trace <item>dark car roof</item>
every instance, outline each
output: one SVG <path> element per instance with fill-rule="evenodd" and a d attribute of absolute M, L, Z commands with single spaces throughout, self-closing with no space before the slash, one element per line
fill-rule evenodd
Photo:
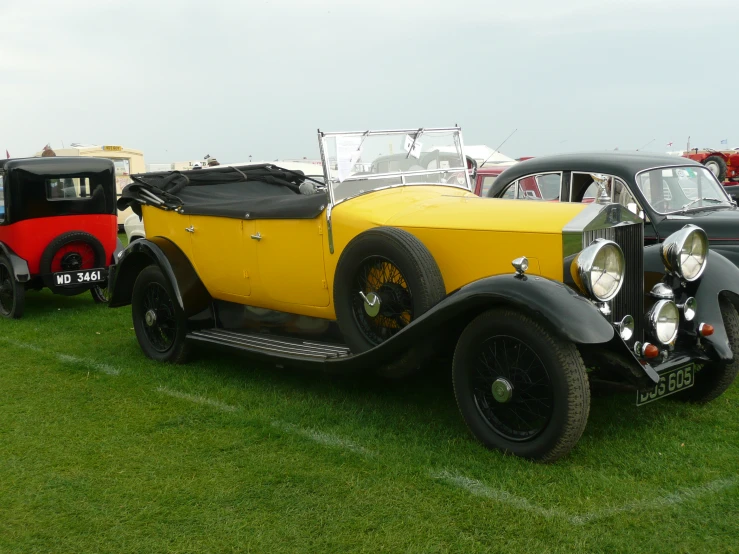
<path fill-rule="evenodd" d="M 15 158 L 0 160 L 0 168 L 8 171 L 16 169 L 21 169 L 34 174 L 51 175 L 56 175 L 68 173 L 89 172 L 97 172 L 109 170 L 115 166 L 110 159 L 92 157 L 58 156 L 56 157 L 43 157 Z"/>
<path fill-rule="evenodd" d="M 489 192 L 487 196 L 496 196 L 500 190 L 511 182 L 521 177 L 546 171 L 575 171 L 596 172 L 614 175 L 625 180 L 631 180 L 636 173 L 651 168 L 680 165 L 689 165 L 702 166 L 699 162 L 676 156 L 638 152 L 612 152 L 603 152 L 573 153 L 538 157 L 520 162 L 509 168 L 500 175 Z"/>

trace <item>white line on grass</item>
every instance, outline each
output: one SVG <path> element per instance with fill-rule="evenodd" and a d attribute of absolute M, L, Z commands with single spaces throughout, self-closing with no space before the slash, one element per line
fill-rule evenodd
<path fill-rule="evenodd" d="M 620 513 L 643 510 L 655 510 L 672 506 L 708 495 L 719 493 L 735 486 L 738 482 L 738 478 L 729 478 L 725 479 L 718 479 L 699 486 L 683 489 L 665 496 L 642 500 L 628 503 L 622 506 L 609 508 L 571 517 L 571 522 L 576 525 L 581 525 L 595 520 L 609 517 Z"/>
<path fill-rule="evenodd" d="M 28 343 L 19 342 L 4 337 L 0 337 L 0 341 L 4 342 L 20 349 L 28 350 L 39 353 L 47 353 L 53 355 L 61 362 L 73 364 L 104 373 L 110 375 L 119 375 L 121 370 L 106 364 L 100 363 L 90 359 L 78 357 L 46 350 L 38 346 Z"/>
<path fill-rule="evenodd" d="M 120 370 L 112 366 L 87 359 L 69 355 L 56 353 L 56 356 L 60 361 L 81 366 L 101 372 L 110 375 L 120 375 Z"/>
<path fill-rule="evenodd" d="M 158 387 L 156 391 L 169 396 L 199 404 L 206 405 L 227 412 L 234 412 L 240 409 L 236 406 L 226 404 L 219 401 L 198 395 L 195 395 L 174 390 L 164 387 Z"/>
<path fill-rule="evenodd" d="M 35 352 L 43 352 L 43 349 L 37 346 L 31 344 L 18 342 L 8 338 L 4 337 L 0 337 L 0 341 L 4 342 L 13 346 L 17 348 L 34 351 Z"/>
<path fill-rule="evenodd" d="M 431 472 L 431 478 L 441 480 L 447 483 L 466 490 L 476 496 L 487 498 L 509 505 L 519 509 L 537 514 L 547 518 L 568 518 L 567 514 L 559 510 L 545 508 L 532 503 L 526 499 L 514 495 L 504 490 L 490 487 L 480 481 L 446 471 L 439 472 Z"/>
<path fill-rule="evenodd" d="M 443 481 L 459 488 L 466 490 L 473 495 L 494 500 L 522 510 L 537 514 L 547 518 L 559 518 L 567 520 L 573 525 L 582 525 L 592 521 L 609 517 L 622 513 L 646 510 L 655 510 L 673 506 L 711 494 L 715 494 L 733 487 L 739 484 L 739 478 L 718 479 L 696 487 L 683 489 L 665 496 L 631 502 L 617 507 L 613 507 L 577 515 L 571 515 L 562 510 L 547 508 L 537 505 L 524 498 L 516 496 L 504 490 L 492 488 L 480 481 L 446 471 L 429 473 L 431 478 Z"/>
<path fill-rule="evenodd" d="M 326 446 L 344 449 L 366 457 L 373 457 L 378 454 L 371 450 L 365 448 L 353 442 L 336 435 L 310 429 L 303 428 L 296 425 L 279 421 L 273 421 L 272 425 L 285 431 L 300 435 L 313 441 Z"/>

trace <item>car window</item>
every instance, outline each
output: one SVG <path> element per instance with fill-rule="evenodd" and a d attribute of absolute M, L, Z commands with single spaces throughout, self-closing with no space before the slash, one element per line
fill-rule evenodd
<path fill-rule="evenodd" d="M 701 166 L 684 166 L 682 167 L 659 168 L 643 171 L 637 175 L 637 183 L 647 202 L 659 213 L 681 213 L 687 210 L 699 210 L 729 207 L 731 203 L 722 186 L 708 169 Z"/>
<path fill-rule="evenodd" d="M 644 217 L 644 213 L 635 197 L 623 181 L 616 178 L 613 187 L 613 194 L 612 198 L 613 202 L 617 203 L 625 207 L 630 211 L 643 219 Z"/>
<path fill-rule="evenodd" d="M 519 193 L 518 198 L 529 199 L 541 199 L 542 195 L 535 177 L 531 176 L 520 179 L 519 184 Z"/>
<path fill-rule="evenodd" d="M 559 199 L 561 186 L 561 173 L 551 173 L 549 174 L 541 174 L 536 176 L 536 181 L 541 194 L 541 197 L 546 200 L 554 200 Z"/>
<path fill-rule="evenodd" d="M 4 198 L 4 188 L 3 181 L 4 183 L 4 178 L 3 174 L 0 174 L 0 222 L 4 221 L 5 217 Z"/>
<path fill-rule="evenodd" d="M 62 200 L 89 199 L 88 180 L 86 177 L 69 177 L 67 178 L 54 178 L 46 179 L 46 192 L 48 200 Z"/>
<path fill-rule="evenodd" d="M 592 183 L 586 190 L 582 199 L 582 203 L 590 203 L 594 202 L 596 195 L 598 192 L 598 188 L 596 184 Z"/>
<path fill-rule="evenodd" d="M 497 174 L 492 176 L 487 176 L 483 177 L 482 184 L 481 196 L 486 197 L 490 189 L 497 178 Z"/>
<path fill-rule="evenodd" d="M 526 177 L 519 180 L 519 191 L 518 198 L 536 200 L 558 200 L 560 195 L 561 173 L 551 173 L 549 174 L 539 174 Z"/>
<path fill-rule="evenodd" d="M 501 196 L 501 198 L 512 199 L 518 198 L 517 197 L 518 182 L 516 181 L 507 187 L 505 191 Z"/>

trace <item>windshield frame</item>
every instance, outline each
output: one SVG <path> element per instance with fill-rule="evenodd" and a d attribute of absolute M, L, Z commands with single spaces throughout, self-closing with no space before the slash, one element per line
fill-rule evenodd
<path fill-rule="evenodd" d="M 721 184 L 713 173 L 701 164 L 683 164 L 676 164 L 646 168 L 638 171 L 634 176 L 634 184 L 639 195 L 643 198 L 643 202 L 656 214 L 663 216 L 687 213 L 691 211 L 713 209 L 723 209 L 736 207 L 736 204 L 726 191 L 723 184 Z M 647 199 L 639 183 L 639 178 L 642 174 L 657 170 L 672 169 L 677 169 L 682 168 L 701 169 L 705 171 L 719 188 L 727 204 L 718 204 L 711 206 L 699 206 L 686 208 L 665 212 L 661 212 L 655 208 Z"/>
<path fill-rule="evenodd" d="M 325 183 L 329 194 L 329 206 L 335 206 L 347 200 L 385 189 L 409 186 L 441 186 L 462 189 L 472 192 L 472 185 L 467 164 L 467 158 L 464 152 L 464 144 L 460 126 L 452 127 L 402 129 L 388 130 L 371 130 L 348 132 L 322 132 L 319 128 L 318 132 L 319 148 L 323 167 Z M 346 177 L 341 183 L 393 178 L 400 179 L 399 183 L 378 187 L 336 200 L 334 186 L 339 182 L 330 166 L 326 139 L 339 136 L 347 136 L 362 137 L 380 135 L 399 135 L 406 134 L 416 138 L 426 133 L 438 133 L 440 132 L 450 132 L 454 134 L 458 142 L 464 166 L 459 168 L 448 168 L 426 169 L 418 171 L 399 171 L 351 176 Z M 449 183 L 428 183 L 418 182 L 408 183 L 405 178 L 421 175 L 429 175 L 447 173 L 459 171 L 464 173 L 465 185 Z"/>

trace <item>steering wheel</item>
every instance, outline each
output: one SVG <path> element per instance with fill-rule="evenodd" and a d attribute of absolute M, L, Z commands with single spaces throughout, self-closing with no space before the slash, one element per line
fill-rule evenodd
<path fill-rule="evenodd" d="M 668 208 L 669 204 L 669 200 L 665 199 L 661 199 L 656 201 L 652 203 L 652 206 L 655 210 L 660 211 L 658 207 L 661 204 L 664 208 Z"/>

